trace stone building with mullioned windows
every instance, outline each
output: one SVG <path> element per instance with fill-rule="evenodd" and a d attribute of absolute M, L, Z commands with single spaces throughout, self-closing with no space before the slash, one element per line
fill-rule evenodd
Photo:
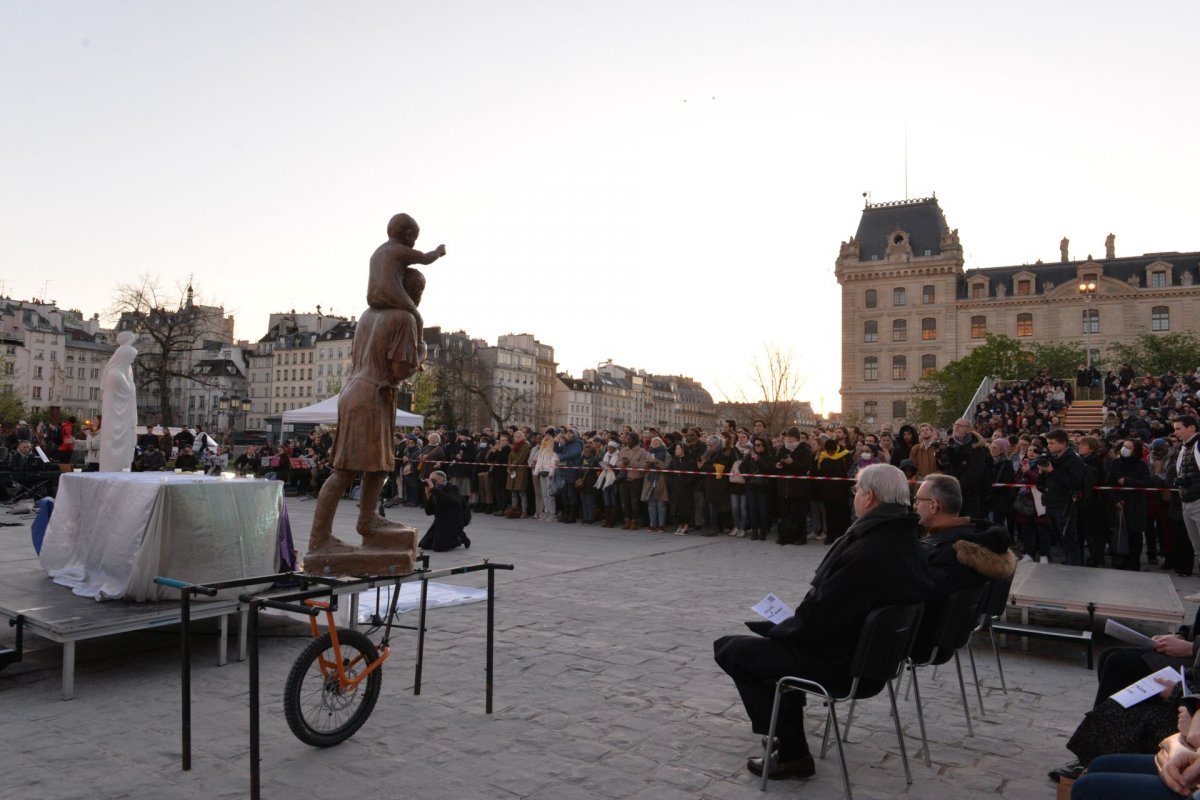
<path fill-rule="evenodd" d="M 834 272 L 842 289 L 842 413 L 855 416 L 872 426 L 907 423 L 912 384 L 931 371 L 961 357 L 984 342 L 989 332 L 1023 340 L 1084 345 L 1090 339 L 1093 363 L 1103 363 L 1110 344 L 1131 341 L 1138 333 L 1196 332 L 1200 311 L 1200 252 L 1164 252 L 1117 258 L 1114 234 L 1104 241 L 1104 256 L 1071 260 L 1068 239 L 1061 240 L 1057 262 L 1014 266 L 965 268 L 958 231 L 949 227 L 935 197 L 865 205 L 856 234 L 841 245 Z"/>

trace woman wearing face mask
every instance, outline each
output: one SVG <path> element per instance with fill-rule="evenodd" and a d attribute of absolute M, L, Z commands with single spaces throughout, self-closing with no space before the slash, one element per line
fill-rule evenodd
<path fill-rule="evenodd" d="M 1122 569 L 1137 571 L 1140 566 L 1147 512 L 1146 493 L 1138 491 L 1107 491 L 1110 520 L 1110 546 L 1115 566 Z M 1108 486 L 1135 489 L 1145 488 L 1152 485 L 1153 480 L 1147 464 L 1142 458 L 1144 444 L 1138 439 L 1127 439 L 1122 442 L 1117 458 L 1110 463 L 1107 471 L 1106 482 Z"/>

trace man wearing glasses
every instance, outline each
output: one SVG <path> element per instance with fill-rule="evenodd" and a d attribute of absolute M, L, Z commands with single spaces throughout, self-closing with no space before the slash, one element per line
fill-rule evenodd
<path fill-rule="evenodd" d="M 979 520 L 978 525 L 970 518 L 961 515 L 963 499 L 959 481 L 951 475 L 937 474 L 928 477 L 920 484 L 914 498 L 914 507 L 927 536 L 921 541 L 934 585 L 929 592 L 921 627 L 911 653 L 914 662 L 926 662 L 931 654 L 936 627 L 946 598 L 955 591 L 982 584 L 990 579 L 1009 577 L 1015 572 L 1016 556 L 1010 550 L 1010 536 L 1002 526 Z"/>
<path fill-rule="evenodd" d="M 849 690 L 849 674 L 860 631 L 869 613 L 877 608 L 923 601 L 931 584 L 926 560 L 917 536 L 917 517 L 911 513 L 909 486 L 903 472 L 891 465 L 877 464 L 859 471 L 853 502 L 857 518 L 842 537 L 830 547 L 811 581 L 811 588 L 792 616 L 778 624 L 762 620 L 746 624 L 757 636 L 725 636 L 714 642 L 715 660 L 734 680 L 756 734 L 767 735 L 771 715 L 775 682 L 782 676 L 802 676 L 819 682 L 837 693 Z M 804 693 L 790 692 L 783 695 L 777 727 L 777 749 L 772 756 L 770 778 L 811 777 L 816 770 L 804 734 L 803 717 Z M 746 766 L 753 774 L 762 775 L 762 757 L 749 758 Z"/>

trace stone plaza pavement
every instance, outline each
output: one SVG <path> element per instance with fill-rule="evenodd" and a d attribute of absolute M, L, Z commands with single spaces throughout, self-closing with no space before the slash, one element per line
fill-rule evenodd
<path fill-rule="evenodd" d="M 350 797 L 559 800 L 605 798 L 748 800 L 760 794 L 743 763 L 758 749 L 733 685 L 712 661 L 712 640 L 741 631 L 753 605 L 769 590 L 794 604 L 802 598 L 825 545 L 796 547 L 734 539 L 666 535 L 474 515 L 471 550 L 433 555 L 434 568 L 489 559 L 515 563 L 515 571 L 498 573 L 495 714 L 484 715 L 484 605 L 431 610 L 422 696 L 412 696 L 414 632 L 401 631 L 383 673 L 383 691 L 372 717 L 352 739 L 334 748 L 315 750 L 292 737 L 281 710 L 284 676 L 308 636 L 299 623 L 270 620 L 262 646 L 263 798 Z M 180 771 L 177 637 L 173 629 L 80 643 L 75 700 L 60 701 L 59 647 L 33 638 L 27 661 L 0 673 L 0 798 L 236 798 L 248 796 L 247 663 L 215 666 L 215 625 L 202 623 L 194 647 L 193 769 Z M 1002 651 L 1009 692 L 1001 694 L 989 646 L 981 639 L 977 652 L 988 715 L 981 719 L 970 687 L 975 736 L 968 739 L 953 668 L 921 675 L 934 766 L 920 761 L 917 722 L 911 699 L 899 706 L 915 782 L 906 788 L 885 694 L 859 705 L 847 750 L 856 798 L 1054 797 L 1044 771 L 1068 761 L 1065 740 L 1091 702 L 1096 683 L 1078 646 L 1039 642 Z M 770 796 L 832 798 L 843 795 L 835 752 L 810 780 L 771 782 Z M 0 572 L 38 569 L 26 525 L 0 528 Z M 288 499 L 289 513 L 303 551 L 313 503 Z M 393 509 L 388 515 L 423 528 L 427 518 L 416 509 Z M 336 530 L 351 531 L 355 503 L 342 501 Z M 824 716 L 809 706 L 810 743 L 817 747 Z M 450 581 L 481 587 L 483 573 Z M 1178 589 L 1194 592 L 1200 580 L 1177 579 Z M 3 626 L 0 642 L 11 643 L 11 629 Z"/>

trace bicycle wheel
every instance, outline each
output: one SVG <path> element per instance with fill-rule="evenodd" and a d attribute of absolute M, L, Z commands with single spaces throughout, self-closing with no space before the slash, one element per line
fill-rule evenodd
<path fill-rule="evenodd" d="M 330 663 L 334 657 L 330 634 L 326 633 L 310 643 L 296 660 L 289 672 L 285 687 L 284 708 L 288 725 L 299 740 L 314 747 L 327 747 L 339 744 L 354 734 L 368 719 L 377 701 L 381 685 L 381 669 L 377 668 L 354 687 L 342 687 L 336 673 L 327 677 L 322 673 L 318 655 Z M 350 679 L 360 675 L 378 658 L 378 651 L 369 638 L 360 632 L 338 628 L 338 638 L 345 672 Z"/>

